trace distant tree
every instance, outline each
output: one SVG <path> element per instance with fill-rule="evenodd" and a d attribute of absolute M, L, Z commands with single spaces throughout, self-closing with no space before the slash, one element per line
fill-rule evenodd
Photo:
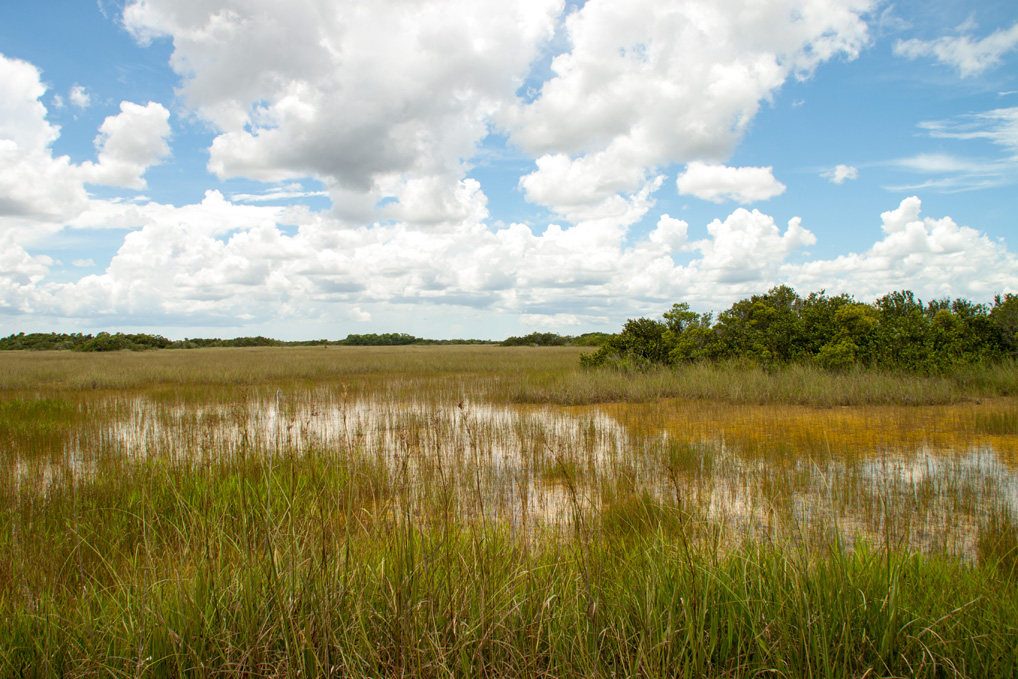
<path fill-rule="evenodd" d="M 652 319 L 644 318 L 628 319 L 621 333 L 609 337 L 598 351 L 581 356 L 581 365 L 591 367 L 612 365 L 623 368 L 642 368 L 654 363 L 667 363 L 670 348 L 665 340 L 666 324 Z"/>
<path fill-rule="evenodd" d="M 569 343 L 571 339 L 569 336 L 564 336 L 553 333 L 545 333 L 533 332 L 525 336 L 520 337 L 514 336 L 508 338 L 502 342 L 502 346 L 563 346 Z"/>
<path fill-rule="evenodd" d="M 600 332 L 589 332 L 572 338 L 570 344 L 577 346 L 602 346 L 608 339 L 611 335 L 610 333 Z"/>

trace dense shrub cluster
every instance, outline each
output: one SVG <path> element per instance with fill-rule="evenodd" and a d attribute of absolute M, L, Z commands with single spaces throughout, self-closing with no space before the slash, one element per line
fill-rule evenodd
<path fill-rule="evenodd" d="M 693 312 L 686 303 L 674 304 L 661 321 L 645 318 L 631 319 L 596 352 L 581 357 L 582 365 L 632 367 L 709 360 L 738 360 L 765 367 L 804 362 L 832 370 L 843 370 L 856 366 L 933 373 L 968 364 L 992 362 L 1018 356 L 1018 294 L 997 295 L 992 306 L 956 299 L 935 300 L 925 304 L 908 291 L 889 293 L 871 304 L 861 303 L 848 295 L 829 297 L 823 291 L 802 297 L 788 286 L 778 286 L 765 293 L 737 302 L 717 316 Z"/>
<path fill-rule="evenodd" d="M 170 345 L 174 348 L 197 348 L 220 347 L 248 347 L 271 346 L 284 346 L 285 342 L 261 336 L 254 337 L 242 337 L 230 339 L 210 338 L 186 338 L 181 342 L 175 342 Z"/>
<path fill-rule="evenodd" d="M 501 346 L 601 346 L 611 335 L 601 332 L 591 332 L 576 336 L 562 335 L 548 332 L 544 333 L 534 332 L 521 337 L 512 336 L 501 342 Z"/>
<path fill-rule="evenodd" d="M 563 336 L 556 333 L 545 333 L 533 332 L 522 337 L 514 336 L 509 337 L 500 344 L 503 346 L 564 346 L 568 344 L 572 338 L 568 336 Z"/>
<path fill-rule="evenodd" d="M 174 343 L 161 335 L 112 333 L 100 332 L 96 335 L 77 333 L 70 334 L 64 333 L 19 333 L 0 339 L 0 350 L 72 350 L 90 352 L 100 352 L 124 350 L 142 350 L 171 347 Z"/>

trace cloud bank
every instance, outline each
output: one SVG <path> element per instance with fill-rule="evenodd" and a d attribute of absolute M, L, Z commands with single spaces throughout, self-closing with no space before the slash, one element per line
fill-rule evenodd
<path fill-rule="evenodd" d="M 625 3 L 591 0 L 578 6 L 559 1 L 450 0 L 445 2 L 295 0 L 285 6 L 261 0 L 131 0 L 123 10 L 123 23 L 140 44 L 167 38 L 177 79 L 176 102 L 124 102 L 94 130 L 94 158 L 75 163 L 52 150 L 61 133 L 42 100 L 48 89 L 37 66 L 0 55 L 0 312 L 10 317 L 59 319 L 96 326 L 335 327 L 394 321 L 402 331 L 439 326 L 451 317 L 510 318 L 533 327 L 602 327 L 685 300 L 699 309 L 717 309 L 779 283 L 869 297 L 908 287 L 924 297 L 949 295 L 984 300 L 995 292 L 1018 291 L 1018 262 L 1007 246 L 946 216 L 922 217 L 920 199 L 902 190 L 860 232 L 880 227 L 878 240 L 857 252 L 821 259 L 811 249 L 825 245 L 823 218 L 778 220 L 757 205 L 787 191 L 770 166 L 727 165 L 758 113 L 790 79 L 809 79 L 825 62 L 854 59 L 870 42 L 871 0 L 635 0 Z M 174 132 L 184 119 L 208 129 L 208 190 L 201 201 L 157 202 L 131 192 L 148 189 L 148 170 L 173 159 Z M 522 197 L 552 215 L 532 223 L 493 220 L 484 186 L 471 173 L 493 135 L 525 159 L 513 180 Z M 993 164 L 1003 177 L 1018 153 L 1015 109 L 1000 109 L 921 124 L 927 137 L 988 140 L 1008 157 Z M 940 53 L 931 43 L 900 42 L 902 57 L 933 55 L 969 74 L 991 67 L 1012 45 L 1008 31 Z M 65 236 L 98 231 L 117 234 L 112 254 L 77 253 L 64 264 L 45 247 Z M 655 211 L 656 196 L 666 191 L 726 206 L 697 224 Z M 953 156 L 926 154 L 897 161 L 919 173 L 975 176 L 976 164 Z M 840 164 L 821 175 L 836 185 L 859 177 L 857 168 Z M 88 89 L 78 85 L 66 95 L 74 108 L 98 105 Z M 228 179 L 263 182 L 261 189 L 218 190 Z M 328 197 L 329 207 L 314 210 L 299 201 Z"/>

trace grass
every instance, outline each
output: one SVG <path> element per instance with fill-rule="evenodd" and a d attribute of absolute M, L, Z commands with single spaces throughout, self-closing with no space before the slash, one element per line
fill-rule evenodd
<path fill-rule="evenodd" d="M 577 350 L 485 347 L 329 348 L 0 356 L 0 503 L 0 676 L 281 677 L 609 677 L 826 676 L 1006 677 L 1018 675 L 1018 580 L 1015 576 L 1015 434 L 1008 365 L 999 376 L 916 378 L 861 373 L 827 376 L 799 368 L 772 374 L 726 366 L 624 376 L 576 370 Z"/>
<path fill-rule="evenodd" d="M 1018 394 L 1018 364 L 1011 362 L 1001 365 L 975 366 L 944 375 L 932 376 L 858 369 L 842 373 L 831 373 L 809 365 L 793 365 L 769 371 L 735 364 L 692 364 L 675 368 L 652 368 L 639 372 L 608 370 L 567 371 L 552 380 L 519 383 L 504 396 L 508 401 L 520 403 L 550 403 L 573 405 L 620 402 L 647 402 L 664 398 L 695 399 L 738 404 L 787 404 L 829 407 L 856 405 L 933 405 Z"/>

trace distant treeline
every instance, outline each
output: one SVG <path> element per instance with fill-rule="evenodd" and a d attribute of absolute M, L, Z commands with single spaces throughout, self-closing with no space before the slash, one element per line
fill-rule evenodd
<path fill-rule="evenodd" d="M 126 350 L 136 351 L 171 348 L 184 349 L 219 347 L 300 346 L 325 346 L 329 345 L 370 346 L 424 345 L 497 344 L 493 341 L 469 339 L 435 340 L 415 337 L 406 333 L 352 334 L 341 340 L 283 341 L 260 336 L 229 339 L 211 338 L 189 338 L 174 341 L 159 335 L 100 332 L 96 335 L 77 333 L 19 333 L 0 339 L 0 350 L 67 350 L 87 352 L 102 352 Z"/>
<path fill-rule="evenodd" d="M 491 340 L 463 339 L 439 340 L 420 338 L 404 333 L 385 333 L 381 334 L 349 334 L 346 339 L 330 343 L 339 345 L 362 346 L 388 346 L 411 345 L 469 345 L 496 344 L 497 342 Z"/>
<path fill-rule="evenodd" d="M 686 362 L 736 360 L 767 368 L 792 363 L 811 363 L 830 370 L 845 370 L 856 366 L 929 373 L 941 372 L 960 366 L 1018 358 L 1018 294 L 996 295 L 993 305 L 978 304 L 962 299 L 940 299 L 925 304 L 910 291 L 892 292 L 869 304 L 859 302 L 849 295 L 827 296 L 823 291 L 802 297 L 786 285 L 738 302 L 716 316 L 692 312 L 686 303 L 674 304 L 661 321 L 647 318 L 631 319 L 597 351 L 580 357 L 582 366 L 639 367 L 654 364 L 674 365 Z"/>
<path fill-rule="evenodd" d="M 609 333 L 599 332 L 586 333 L 578 336 L 559 335 L 555 333 L 544 333 L 534 332 L 522 337 L 513 336 L 501 342 L 501 346 L 600 346 L 611 336 Z"/>

